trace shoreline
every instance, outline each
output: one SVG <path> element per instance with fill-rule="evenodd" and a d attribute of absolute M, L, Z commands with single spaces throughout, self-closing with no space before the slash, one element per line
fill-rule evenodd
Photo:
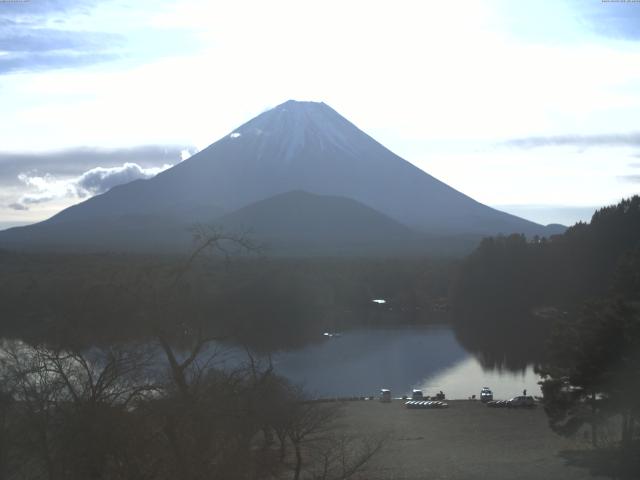
<path fill-rule="evenodd" d="M 588 448 L 588 444 L 582 439 L 570 439 L 558 436 L 550 430 L 544 410 L 540 407 L 520 409 L 490 408 L 479 401 L 466 400 L 446 400 L 450 408 L 438 409 L 407 409 L 402 400 L 385 403 L 378 401 L 344 402 L 340 426 L 346 433 L 367 437 L 384 436 L 386 440 L 383 450 L 373 458 L 363 478 L 374 480 L 391 478 L 404 480 L 435 479 L 461 480 L 471 478 L 539 480 L 577 480 L 592 476 L 587 470 L 570 465 L 564 454 Z"/>

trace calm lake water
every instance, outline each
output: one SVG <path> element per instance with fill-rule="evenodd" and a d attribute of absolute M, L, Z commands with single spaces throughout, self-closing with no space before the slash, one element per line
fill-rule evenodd
<path fill-rule="evenodd" d="M 381 388 L 391 389 L 393 397 L 409 394 L 415 388 L 422 389 L 425 395 L 433 395 L 442 390 L 448 399 L 465 399 L 474 394 L 478 397 L 482 386 L 489 386 L 493 391 L 495 399 L 507 399 L 520 394 L 525 388 L 530 395 L 541 395 L 537 377 L 531 367 L 516 373 L 506 370 L 485 370 L 474 356 L 468 353 L 457 341 L 452 328 L 448 325 L 436 326 L 356 329 L 331 338 L 323 337 L 320 342 L 301 348 L 272 354 L 272 362 L 276 371 L 302 387 L 312 397 L 333 397 L 378 395 Z M 220 368 L 236 366 L 247 361 L 246 352 L 240 348 L 218 345 L 212 348 L 217 352 L 216 365 Z M 158 366 L 165 363 L 164 355 L 158 350 Z M 203 353 L 203 358 L 208 358 L 212 350 Z"/>
<path fill-rule="evenodd" d="M 451 399 L 469 398 L 473 393 L 478 397 L 482 386 L 488 386 L 493 390 L 495 399 L 507 399 L 520 394 L 526 388 L 529 395 L 541 395 L 537 376 L 531 367 L 522 372 L 484 370 L 476 359 L 462 348 L 456 340 L 453 330 L 448 326 L 428 326 L 382 329 L 364 329 L 347 332 L 338 337 L 327 338 L 320 343 L 273 355 L 272 360 L 276 371 L 296 383 L 301 384 L 310 395 L 320 397 L 334 396 L 377 395 L 381 388 L 390 388 L 394 397 L 409 393 L 413 388 L 421 388 L 426 395 L 432 395 L 441 390 Z"/>

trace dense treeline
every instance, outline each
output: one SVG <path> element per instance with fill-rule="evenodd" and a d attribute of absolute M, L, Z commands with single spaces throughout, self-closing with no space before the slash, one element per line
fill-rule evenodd
<path fill-rule="evenodd" d="M 188 328 L 196 324 L 221 337 L 262 350 L 294 346 L 320 337 L 323 331 L 339 331 L 360 325 L 396 322 L 432 322 L 445 320 L 449 285 L 456 266 L 455 261 L 405 258 L 374 259 L 322 258 L 297 259 L 271 258 L 249 255 L 226 258 L 219 256 L 200 256 L 182 276 L 180 283 L 164 306 L 163 316 L 154 313 L 154 303 L 188 259 L 181 257 L 133 256 L 112 254 L 98 255 L 53 255 L 0 252 L 0 302 L 3 306 L 0 336 L 32 339 L 73 338 L 80 342 L 108 344 L 115 341 L 153 336 L 158 329 L 178 325 Z M 383 306 L 372 303 L 373 298 L 384 298 L 388 302 Z"/>
<path fill-rule="evenodd" d="M 546 358 L 538 370 L 542 378 L 543 403 L 552 430 L 562 435 L 588 438 L 591 444 L 584 452 L 574 452 L 574 461 L 590 468 L 594 474 L 603 474 L 616 478 L 637 479 L 640 474 L 640 291 L 636 291 L 633 296 L 618 295 L 614 298 L 595 300 L 585 303 L 578 312 L 560 319 L 555 324 L 547 346 Z"/>
<path fill-rule="evenodd" d="M 453 299 L 455 326 L 459 338 L 489 364 L 520 368 L 531 362 L 537 362 L 537 371 L 542 377 L 543 404 L 552 429 L 559 434 L 589 438 L 590 448 L 570 453 L 568 461 L 588 468 L 595 474 L 602 474 L 617 478 L 638 478 L 640 467 L 640 198 L 635 196 L 618 204 L 596 211 L 590 224 L 579 223 L 560 236 L 529 241 L 518 235 L 486 239 L 463 264 L 454 288 Z"/>
<path fill-rule="evenodd" d="M 638 285 L 638 250 L 640 246 L 640 197 L 635 196 L 616 205 L 600 209 L 593 216 L 591 224 L 578 223 L 563 234 L 548 238 L 535 238 L 528 240 L 522 235 L 484 239 L 478 248 L 462 264 L 452 292 L 456 332 L 464 345 L 482 356 L 487 364 L 520 367 L 543 358 L 545 341 L 549 336 L 554 321 L 560 316 L 569 315 L 587 299 L 609 295 L 616 289 L 635 289 Z"/>
<path fill-rule="evenodd" d="M 634 479 L 640 477 L 640 291 L 638 280 L 640 276 L 640 249 L 634 248 L 621 257 L 610 288 L 606 296 L 585 302 L 576 310 L 560 317 L 555 322 L 546 346 L 545 357 L 537 372 L 542 376 L 543 403 L 551 428 L 561 435 L 590 437 L 591 448 L 577 454 L 573 461 L 587 466 L 593 473 L 609 475 L 614 478 Z"/>

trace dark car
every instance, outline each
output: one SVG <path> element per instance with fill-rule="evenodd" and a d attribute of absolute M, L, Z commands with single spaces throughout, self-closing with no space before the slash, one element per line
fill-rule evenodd
<path fill-rule="evenodd" d="M 518 396 L 514 397 L 508 401 L 508 408 L 528 408 L 535 407 L 535 399 L 531 396 L 527 396 L 521 395 L 523 396 Z"/>
<path fill-rule="evenodd" d="M 491 390 L 487 387 L 483 387 L 480 393 L 480 398 L 481 402 L 485 403 L 493 400 L 493 394 Z"/>

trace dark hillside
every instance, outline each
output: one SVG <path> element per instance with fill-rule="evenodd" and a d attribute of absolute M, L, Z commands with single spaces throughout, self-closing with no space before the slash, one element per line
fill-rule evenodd
<path fill-rule="evenodd" d="M 637 275 L 637 253 L 640 246 L 640 196 L 634 196 L 615 205 L 602 208 L 595 213 L 590 223 L 579 223 L 570 228 L 562 235 L 528 240 L 520 235 L 485 239 L 476 250 L 462 263 L 452 294 L 457 332 L 464 344 L 472 350 L 483 353 L 489 363 L 503 363 L 506 358 L 521 366 L 530 361 L 540 359 L 552 323 L 558 316 L 567 315 L 588 298 L 605 296 L 631 287 Z"/>

